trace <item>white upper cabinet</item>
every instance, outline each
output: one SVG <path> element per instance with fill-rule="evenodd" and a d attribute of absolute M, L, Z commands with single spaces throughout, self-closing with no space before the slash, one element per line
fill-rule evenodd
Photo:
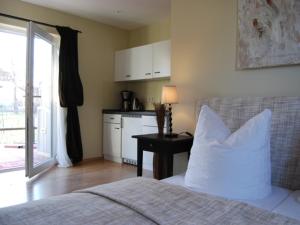
<path fill-rule="evenodd" d="M 151 79 L 152 77 L 152 45 L 143 45 L 145 46 L 137 47 L 132 49 L 131 62 L 130 68 L 131 66 L 132 78 L 134 80 Z"/>
<path fill-rule="evenodd" d="M 153 44 L 153 78 L 170 77 L 171 73 L 171 59 L 170 55 L 171 51 L 170 41 L 161 41 L 163 42 L 158 42 Z"/>
<path fill-rule="evenodd" d="M 133 48 L 120 51 L 116 52 L 115 57 L 115 81 L 121 81 L 142 80 L 149 79 L 166 77 L 170 77 L 170 41 L 164 41 L 156 43 Z"/>
<path fill-rule="evenodd" d="M 116 52 L 115 57 L 115 81 L 119 81 L 132 80 L 132 75 L 131 66 L 133 62 L 132 59 L 131 54 L 132 56 L 132 49 L 128 49 L 124 50 Z"/>

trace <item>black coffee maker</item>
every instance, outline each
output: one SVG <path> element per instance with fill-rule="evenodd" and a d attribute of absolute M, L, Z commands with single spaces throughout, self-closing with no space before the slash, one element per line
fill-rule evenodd
<path fill-rule="evenodd" d="M 123 111 L 130 111 L 132 108 L 132 104 L 133 92 L 125 90 L 120 92 L 122 93 L 121 94 L 122 104 L 121 106 Z"/>

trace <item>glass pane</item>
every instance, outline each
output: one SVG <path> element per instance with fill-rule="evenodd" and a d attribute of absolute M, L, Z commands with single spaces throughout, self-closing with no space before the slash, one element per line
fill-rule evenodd
<path fill-rule="evenodd" d="M 0 171 L 4 170 L 17 168 L 25 166 L 25 104 L 26 58 L 26 39 L 25 32 L 14 30 L 14 28 L 8 28 L 0 31 L 0 111 Z"/>
<path fill-rule="evenodd" d="M 34 50 L 33 81 L 33 112 L 34 134 L 33 159 L 33 163 L 34 167 L 35 167 L 52 158 L 52 142 L 51 135 L 52 137 L 51 117 L 52 115 L 51 110 L 52 88 L 52 46 L 50 43 L 36 35 L 34 38 Z"/>

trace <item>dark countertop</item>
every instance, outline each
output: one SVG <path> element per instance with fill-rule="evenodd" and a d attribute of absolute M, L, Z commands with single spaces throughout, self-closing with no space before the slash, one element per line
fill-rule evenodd
<path fill-rule="evenodd" d="M 149 115 L 154 116 L 156 115 L 154 110 L 150 110 L 136 111 L 123 111 L 119 109 L 103 109 L 102 112 L 104 114 L 113 114 L 130 115 Z"/>

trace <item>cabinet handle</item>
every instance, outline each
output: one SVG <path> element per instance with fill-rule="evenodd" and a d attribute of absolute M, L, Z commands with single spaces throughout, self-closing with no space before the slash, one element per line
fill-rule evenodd
<path fill-rule="evenodd" d="M 145 73 L 146 76 L 151 75 L 151 73 Z"/>
<path fill-rule="evenodd" d="M 121 128 L 116 128 L 114 129 L 119 130 Z"/>
<path fill-rule="evenodd" d="M 115 119 L 111 117 L 110 120 L 111 120 Z"/>
<path fill-rule="evenodd" d="M 155 74 L 160 74 L 160 71 L 156 71 Z"/>
<path fill-rule="evenodd" d="M 126 75 L 127 76 L 124 76 L 128 78 L 132 76 L 130 75 Z"/>

